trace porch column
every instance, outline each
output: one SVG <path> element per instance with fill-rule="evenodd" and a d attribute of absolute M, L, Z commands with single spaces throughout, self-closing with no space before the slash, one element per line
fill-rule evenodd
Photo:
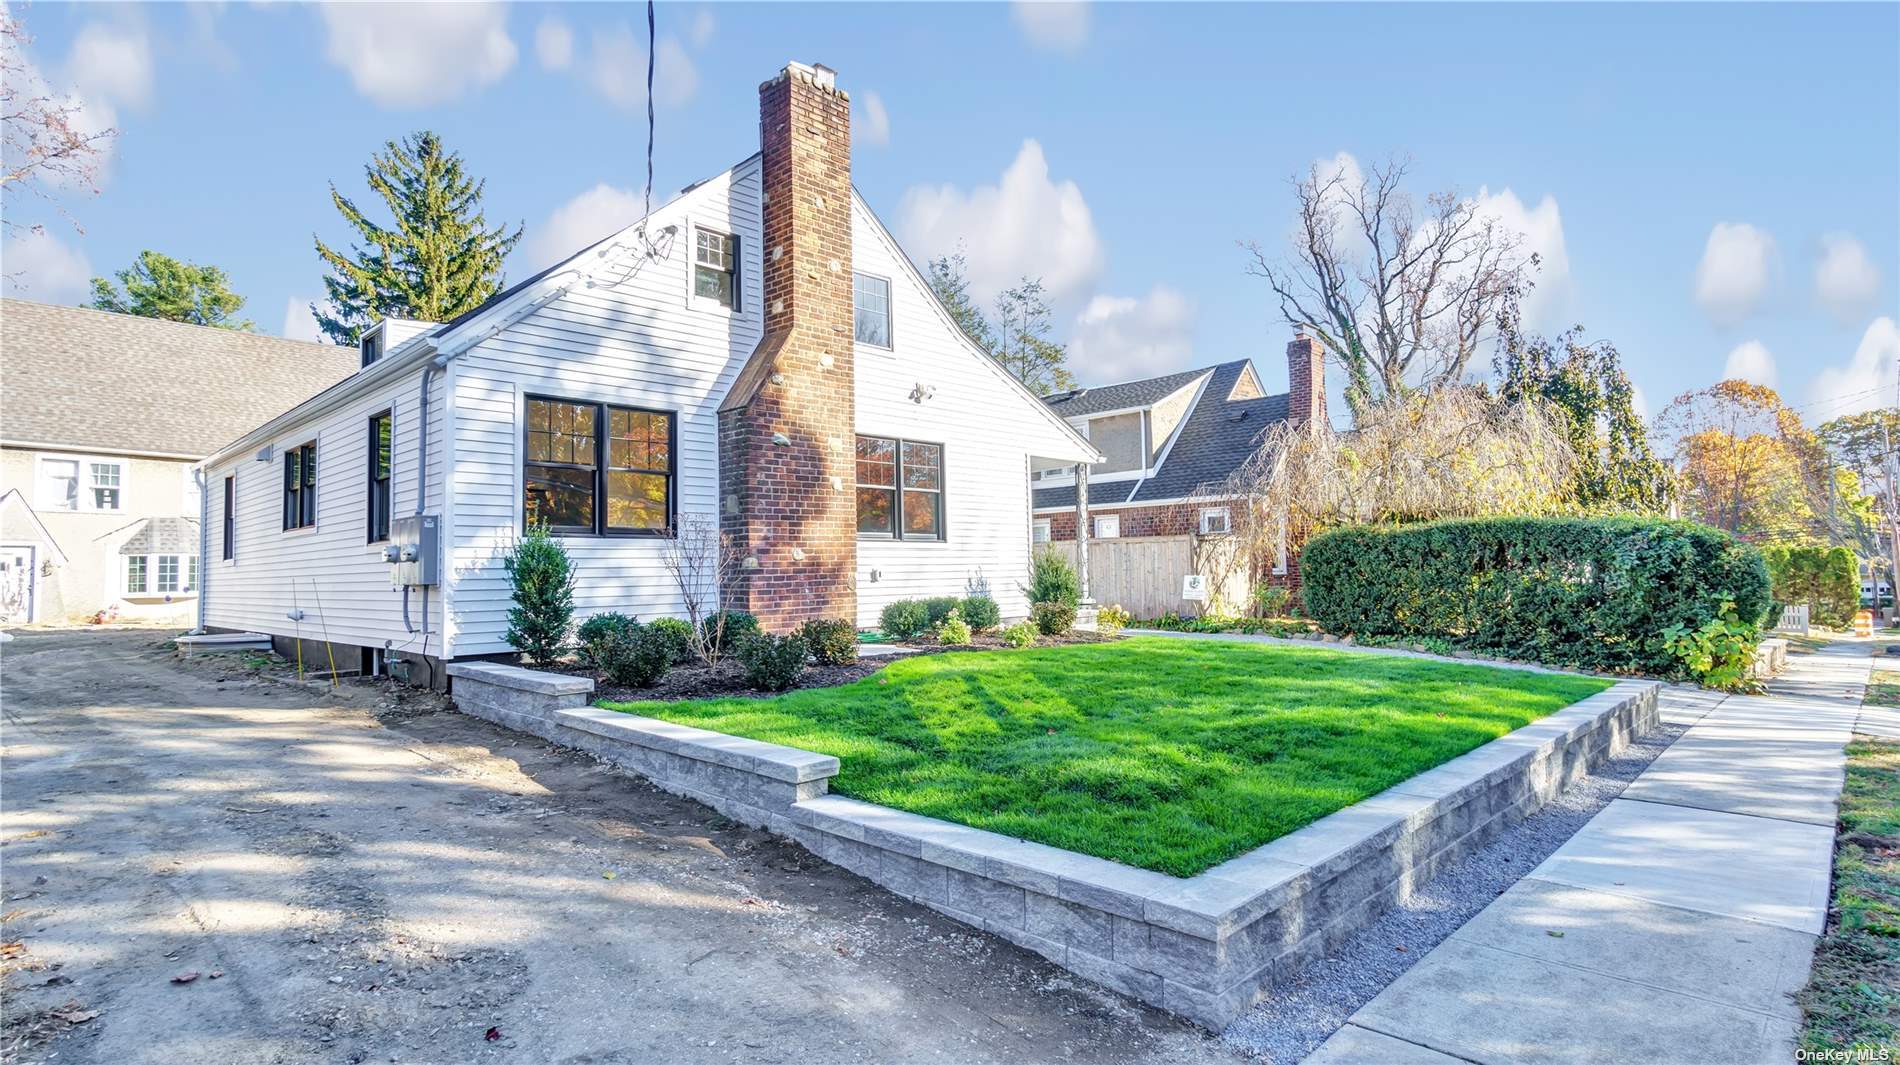
<path fill-rule="evenodd" d="M 1090 591 L 1088 546 L 1090 534 L 1088 514 L 1088 463 L 1078 463 L 1073 467 L 1074 471 L 1076 494 L 1076 518 L 1077 568 L 1080 604 L 1092 604 Z"/>

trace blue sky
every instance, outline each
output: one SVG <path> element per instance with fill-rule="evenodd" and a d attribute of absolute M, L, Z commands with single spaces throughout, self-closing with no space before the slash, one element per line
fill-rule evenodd
<path fill-rule="evenodd" d="M 1256 239 L 1277 255 L 1292 222 L 1289 177 L 1320 161 L 1335 167 L 1409 155 L 1415 193 L 1455 187 L 1524 232 L 1547 260 L 1533 313 L 1547 329 L 1578 321 L 1618 344 L 1650 411 L 1731 371 L 1775 384 L 1812 421 L 1874 404 L 1900 353 L 1900 5 L 1342 5 L 666 4 L 659 9 L 657 196 L 731 165 L 756 149 L 756 86 L 790 59 L 829 64 L 854 97 L 854 180 L 917 259 L 963 244 L 983 292 L 1022 274 L 1042 276 L 1056 296 L 1057 337 L 1071 341 L 1079 377 L 1097 383 L 1251 355 L 1271 388 L 1284 387 L 1287 332 L 1239 242 Z M 123 267 L 143 247 L 226 268 L 263 331 L 308 331 L 302 306 L 322 290 L 311 234 L 343 239 L 326 185 L 363 198 L 362 163 L 383 141 L 423 127 L 438 130 L 486 181 L 489 216 L 528 226 L 508 272 L 516 278 L 630 219 L 644 175 L 643 5 L 72 5 L 11 6 L 37 38 L 27 55 L 46 82 L 119 130 L 99 197 L 66 197 L 75 227 L 30 198 L 6 204 L 10 223 L 45 223 L 45 235 L 13 234 L 3 249 L 9 293 L 56 302 L 82 302 L 85 278 Z"/>

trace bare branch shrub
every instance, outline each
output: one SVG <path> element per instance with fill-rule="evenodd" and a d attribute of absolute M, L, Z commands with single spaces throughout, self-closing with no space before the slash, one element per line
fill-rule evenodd
<path fill-rule="evenodd" d="M 705 625 L 706 619 L 714 614 L 721 590 L 726 588 L 738 558 L 729 535 L 720 529 L 718 522 L 700 514 L 683 515 L 676 537 L 668 543 L 663 556 L 664 564 L 674 580 L 692 628 L 691 643 L 693 651 L 709 665 L 716 665 L 725 649 L 725 615 L 721 612 L 712 626 Z"/>

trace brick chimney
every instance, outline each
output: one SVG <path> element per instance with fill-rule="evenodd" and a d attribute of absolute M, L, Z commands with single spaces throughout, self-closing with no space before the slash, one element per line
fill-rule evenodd
<path fill-rule="evenodd" d="M 1289 371 L 1289 419 L 1298 424 L 1310 422 L 1323 422 L 1326 418 L 1326 402 L 1324 372 L 1325 359 L 1323 345 L 1302 329 L 1286 347 Z"/>
<path fill-rule="evenodd" d="M 740 560 L 723 594 L 724 607 L 754 612 L 768 631 L 785 631 L 812 617 L 856 619 L 855 445 L 849 100 L 828 68 L 793 63 L 759 88 L 763 195 L 764 338 L 737 379 L 719 415 L 721 524 Z"/>

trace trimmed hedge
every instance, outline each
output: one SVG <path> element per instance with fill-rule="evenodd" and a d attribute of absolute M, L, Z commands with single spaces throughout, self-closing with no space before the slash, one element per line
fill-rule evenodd
<path fill-rule="evenodd" d="M 1664 631 L 1677 623 L 1694 630 L 1719 615 L 1723 601 L 1734 602 L 1738 617 L 1756 624 L 1770 606 L 1769 574 L 1760 551 L 1716 529 L 1690 522 L 1615 517 L 1462 519 L 1394 527 L 1354 526 L 1322 534 L 1306 544 L 1301 553 L 1302 593 L 1310 615 L 1329 632 L 1359 636 L 1445 639 L 1475 651 L 1572 667 L 1679 676 L 1683 663 L 1665 647 Z"/>

